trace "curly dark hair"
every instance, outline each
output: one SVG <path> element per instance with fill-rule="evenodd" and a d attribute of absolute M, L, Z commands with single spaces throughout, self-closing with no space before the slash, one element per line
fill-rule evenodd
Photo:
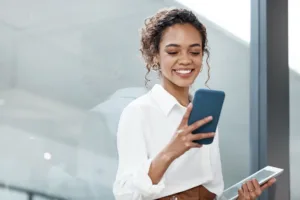
<path fill-rule="evenodd" d="M 162 35 L 165 29 L 176 24 L 190 24 L 196 28 L 199 32 L 202 38 L 202 52 L 207 55 L 206 59 L 206 63 L 208 67 L 208 77 L 205 83 L 206 87 L 210 77 L 210 70 L 209 59 L 210 53 L 208 49 L 207 42 L 208 44 L 207 36 L 207 32 L 205 26 L 201 23 L 193 12 L 189 10 L 185 9 L 173 8 L 168 8 L 170 9 L 165 9 L 158 11 L 155 15 L 148 18 L 144 20 L 144 26 L 141 30 L 141 46 L 140 50 L 144 59 L 146 64 L 147 72 L 145 78 L 146 86 L 149 80 L 146 76 L 150 73 L 151 69 L 155 69 L 154 57 L 159 53 L 159 43 L 160 45 Z"/>

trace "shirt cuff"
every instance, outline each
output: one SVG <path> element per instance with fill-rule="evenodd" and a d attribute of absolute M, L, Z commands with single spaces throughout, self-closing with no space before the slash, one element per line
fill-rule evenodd
<path fill-rule="evenodd" d="M 165 177 L 163 176 L 159 183 L 154 185 L 148 174 L 151 164 L 152 160 L 150 159 L 142 165 L 134 176 L 133 183 L 134 187 L 142 194 L 145 196 L 149 197 L 153 197 L 159 194 L 165 187 Z"/>

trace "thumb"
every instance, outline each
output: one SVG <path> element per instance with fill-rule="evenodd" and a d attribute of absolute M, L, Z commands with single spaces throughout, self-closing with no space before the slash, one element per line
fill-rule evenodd
<path fill-rule="evenodd" d="M 273 178 L 271 179 L 266 183 L 261 186 L 261 189 L 262 191 L 273 185 L 276 181 L 276 180 L 277 179 Z"/>

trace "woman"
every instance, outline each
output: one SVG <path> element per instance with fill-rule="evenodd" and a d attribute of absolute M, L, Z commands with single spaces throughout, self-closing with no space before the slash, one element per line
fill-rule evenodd
<path fill-rule="evenodd" d="M 114 186 L 114 193 L 117 200 L 190 199 L 203 199 L 210 200 L 221 198 L 224 186 L 219 152 L 218 133 L 196 134 L 190 134 L 193 130 L 211 121 L 211 116 L 188 126 L 187 121 L 192 108 L 190 101 L 189 89 L 198 75 L 202 68 L 202 61 L 205 54 L 210 55 L 207 46 L 207 34 L 204 26 L 191 11 L 183 9 L 161 10 L 146 21 L 141 33 L 141 52 L 145 60 L 148 73 L 152 70 L 158 70 L 161 80 L 161 85 L 156 85 L 146 94 L 130 103 L 124 110 L 120 118 L 117 137 L 119 160 L 118 172 Z M 273 179 L 261 187 L 256 180 L 245 183 L 239 191 L 239 200 L 248 199 L 256 199 L 262 191 L 274 183 L 276 179 Z M 191 141 L 211 137 L 216 137 L 211 145 L 201 146 Z"/>

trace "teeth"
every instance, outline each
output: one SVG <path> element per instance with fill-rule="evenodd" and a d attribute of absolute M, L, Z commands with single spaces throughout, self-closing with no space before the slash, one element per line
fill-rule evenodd
<path fill-rule="evenodd" d="M 182 74 L 186 74 L 191 73 L 192 70 L 176 70 L 176 72 Z"/>

